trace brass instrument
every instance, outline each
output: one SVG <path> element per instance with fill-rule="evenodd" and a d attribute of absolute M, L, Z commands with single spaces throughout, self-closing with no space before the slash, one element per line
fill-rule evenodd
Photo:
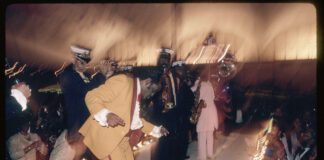
<path fill-rule="evenodd" d="M 218 64 L 217 68 L 218 70 L 218 74 L 220 78 L 227 79 L 231 79 L 229 78 L 234 77 L 237 72 L 236 61 L 235 56 L 231 53 L 227 53 L 225 56 L 225 58 L 221 60 Z"/>
<path fill-rule="evenodd" d="M 170 78 L 167 73 L 166 70 L 163 75 L 161 80 L 162 80 L 163 89 L 162 94 L 162 100 L 164 107 L 163 111 L 161 112 L 164 113 L 165 113 L 169 111 L 169 110 L 174 108 L 175 106 L 172 100 L 172 86 Z"/>
<path fill-rule="evenodd" d="M 133 70 L 134 66 L 130 65 L 128 65 L 122 66 L 117 64 L 114 70 L 114 74 L 123 73 L 131 73 Z"/>
<path fill-rule="evenodd" d="M 133 71 L 134 67 L 133 65 L 119 65 L 116 61 L 112 60 L 104 60 L 94 66 L 93 65 L 95 74 L 92 74 L 91 78 L 92 78 L 97 74 L 100 72 L 105 75 L 107 79 L 108 78 L 116 74 L 123 73 L 131 73 Z M 101 72 L 101 70 L 95 68 L 101 67 L 99 66 L 103 64 L 107 67 L 108 70 Z M 90 68 L 92 67 L 87 67 Z"/>
<path fill-rule="evenodd" d="M 111 69 L 112 72 L 113 70 L 114 74 L 123 73 L 129 73 L 133 71 L 134 66 L 132 65 L 119 65 L 118 62 L 117 62 L 113 60 L 106 60 L 106 62 L 110 65 Z"/>
<path fill-rule="evenodd" d="M 202 108 L 206 108 L 207 105 L 206 104 L 204 100 L 200 100 L 199 102 L 200 92 L 201 82 L 200 80 L 196 91 L 195 92 L 195 104 L 191 111 L 190 122 L 193 124 L 197 124 L 199 118 L 202 110 Z"/>

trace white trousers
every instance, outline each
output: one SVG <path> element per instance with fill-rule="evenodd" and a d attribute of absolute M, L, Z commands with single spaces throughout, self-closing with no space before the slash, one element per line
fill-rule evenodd
<path fill-rule="evenodd" d="M 208 156 L 209 157 L 212 157 L 213 155 L 213 146 L 214 140 L 213 135 L 213 131 L 208 131 L 204 132 L 198 132 L 198 160 L 206 160 Z"/>

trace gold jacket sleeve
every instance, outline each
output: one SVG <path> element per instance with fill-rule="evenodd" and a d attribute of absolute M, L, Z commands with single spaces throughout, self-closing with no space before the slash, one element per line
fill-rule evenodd
<path fill-rule="evenodd" d="M 120 92 L 126 85 L 127 87 L 127 81 L 125 77 L 126 76 L 120 76 L 116 75 L 118 76 L 114 76 L 104 82 L 106 83 L 92 90 L 87 93 L 85 98 L 85 102 L 89 111 L 92 115 L 95 114 L 104 108 L 110 108 L 115 106 L 106 106 L 103 104 L 108 104 L 118 96 L 118 92 Z"/>

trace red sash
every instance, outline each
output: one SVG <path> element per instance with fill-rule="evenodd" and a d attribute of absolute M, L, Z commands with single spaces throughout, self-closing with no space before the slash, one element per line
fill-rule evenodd
<path fill-rule="evenodd" d="M 137 96 L 137 80 L 135 77 L 133 81 L 133 87 L 134 85 L 133 90 L 133 95 L 131 105 L 131 112 L 130 116 L 131 120 L 130 118 L 130 124 L 131 124 L 135 108 Z"/>
<path fill-rule="evenodd" d="M 129 137 L 129 142 L 131 147 L 132 147 L 139 143 L 143 137 L 144 135 L 144 134 L 141 129 L 140 127 L 140 129 L 132 130 L 130 129 L 127 135 L 125 135 Z M 130 121 L 130 125 L 131 125 L 133 118 L 135 108 L 137 97 L 137 81 L 135 77 L 134 79 L 134 84 L 133 95 L 131 108 Z"/>
<path fill-rule="evenodd" d="M 141 130 L 141 128 L 136 130 L 131 130 L 130 128 L 129 132 L 125 135 L 128 137 L 129 137 L 129 143 L 131 147 L 132 147 L 139 143 L 142 138 L 144 135 L 144 134 Z M 132 120 L 134 113 L 137 97 L 137 80 L 138 79 L 134 78 L 133 83 L 133 95 L 131 104 L 130 125 L 131 125 Z M 112 160 L 111 156 L 109 154 L 107 159 Z"/>

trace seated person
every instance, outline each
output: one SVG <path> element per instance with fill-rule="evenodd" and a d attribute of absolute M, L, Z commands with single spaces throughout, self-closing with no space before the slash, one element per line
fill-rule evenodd
<path fill-rule="evenodd" d="M 266 159 L 268 158 L 271 159 L 284 159 L 285 153 L 284 147 L 280 140 L 280 135 L 279 137 L 280 131 L 278 125 L 275 123 L 274 122 L 271 131 L 267 136 L 268 143 L 265 155 Z"/>
<path fill-rule="evenodd" d="M 300 142 L 299 137 L 301 130 L 301 123 L 299 118 L 297 117 L 295 117 L 293 121 L 293 123 L 292 127 L 287 130 L 283 133 L 281 138 L 280 139 L 282 143 L 284 146 L 286 155 L 288 160 L 294 159 L 295 155 L 296 157 L 296 152 L 299 147 L 301 147 L 301 146 Z"/>
<path fill-rule="evenodd" d="M 301 136 L 299 137 L 300 143 L 301 141 L 301 146 L 297 149 L 296 153 L 296 157 L 294 158 L 305 159 L 310 159 L 314 157 L 314 156 L 316 157 L 314 150 L 315 152 L 316 150 L 316 136 L 315 131 L 311 128 L 307 128 L 301 132 Z"/>
<path fill-rule="evenodd" d="M 27 114 L 21 114 L 18 119 L 19 120 L 21 125 L 20 130 L 19 132 L 10 137 L 8 141 L 7 142 L 8 151 L 12 160 L 33 160 L 46 159 L 47 151 L 47 147 L 42 141 L 38 135 L 30 132 L 30 120 Z"/>

